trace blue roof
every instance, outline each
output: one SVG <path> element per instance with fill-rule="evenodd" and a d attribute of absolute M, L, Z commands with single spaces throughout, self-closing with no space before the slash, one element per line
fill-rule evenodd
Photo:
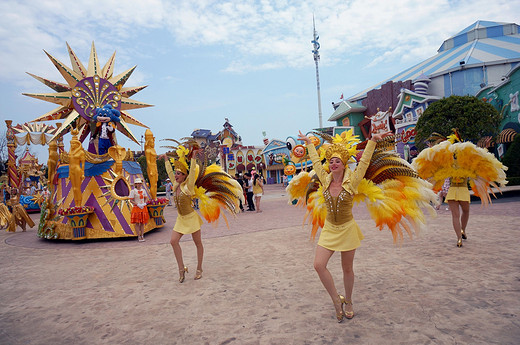
<path fill-rule="evenodd" d="M 211 135 L 211 130 L 201 129 L 197 129 L 193 131 L 191 135 L 192 137 L 205 138 Z"/>
<path fill-rule="evenodd" d="M 392 81 L 396 82 L 400 81 L 413 80 L 423 73 L 429 77 L 433 77 L 444 74 L 455 69 L 459 69 L 462 61 L 465 68 L 480 65 L 489 65 L 503 63 L 506 61 L 511 62 L 520 61 L 520 26 L 513 23 L 505 23 L 485 21 L 477 21 L 460 32 L 444 41 L 439 49 L 437 54 L 428 59 L 397 74 L 350 97 L 348 101 L 356 101 L 365 98 L 368 91 L 379 88 L 388 81 Z"/>

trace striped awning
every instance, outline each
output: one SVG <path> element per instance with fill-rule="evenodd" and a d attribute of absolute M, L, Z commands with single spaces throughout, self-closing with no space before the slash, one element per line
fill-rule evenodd
<path fill-rule="evenodd" d="M 508 143 L 513 141 L 517 133 L 514 129 L 508 128 L 503 130 L 502 130 L 497 139 L 497 143 Z"/>
<path fill-rule="evenodd" d="M 482 148 L 486 148 L 493 147 L 494 145 L 494 141 L 493 141 L 491 136 L 484 136 L 486 137 L 482 137 L 477 143 L 477 146 Z"/>

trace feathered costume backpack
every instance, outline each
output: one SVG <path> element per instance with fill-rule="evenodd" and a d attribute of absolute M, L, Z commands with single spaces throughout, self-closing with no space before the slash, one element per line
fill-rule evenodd
<path fill-rule="evenodd" d="M 176 142 L 179 146 L 164 146 L 164 147 L 173 149 L 168 160 L 165 160 L 165 165 L 168 176 L 171 181 L 175 181 L 174 169 L 178 166 L 180 170 L 187 171 L 191 169 L 197 169 L 197 174 L 192 199 L 199 199 L 200 214 L 210 223 L 217 221 L 221 215 L 229 226 L 227 219 L 221 211 L 221 207 L 227 210 L 233 215 L 237 214 L 240 211 L 239 206 L 240 199 L 244 203 L 242 188 L 239 183 L 219 166 L 215 164 L 206 165 L 206 160 L 196 160 L 196 167 L 190 166 L 190 162 L 193 154 L 193 149 L 198 148 L 198 144 L 191 138 L 184 138 L 185 142 L 182 143 L 173 139 L 166 139 L 164 140 Z"/>
<path fill-rule="evenodd" d="M 453 129 L 453 134 L 446 138 L 437 133 L 433 133 L 428 139 L 433 145 L 433 146 L 424 150 L 417 156 L 412 165 L 421 177 L 433 183 L 433 188 L 435 192 L 440 190 L 446 178 L 468 178 L 471 188 L 476 196 L 480 197 L 483 206 L 489 204 L 491 200 L 489 193 L 494 195 L 490 187 L 492 186 L 499 189 L 507 184 L 505 171 L 508 169 L 490 153 L 485 149 L 481 148 L 470 142 L 464 142 L 458 133 L 457 129 Z"/>
<path fill-rule="evenodd" d="M 431 184 L 420 177 L 410 164 L 388 148 L 393 148 L 395 139 L 392 135 L 378 142 L 364 177 L 358 186 L 353 197 L 353 203 L 365 202 L 371 216 L 381 231 L 386 226 L 391 231 L 394 241 L 403 240 L 403 230 L 412 237 L 413 231 L 417 232 L 425 223 L 425 215 L 422 209 L 428 209 L 432 216 L 436 214 L 432 205 L 438 205 L 438 196 L 433 192 Z M 290 198 L 289 203 L 293 205 L 295 199 L 299 205 L 304 204 L 307 208 L 304 223 L 308 220 L 312 225 L 311 237 L 314 238 L 318 229 L 323 227 L 327 212 L 325 201 L 323 195 L 323 188 L 313 171 L 309 172 L 302 172 L 292 179 L 289 185 L 286 189 Z M 356 136 L 350 130 L 334 137 L 318 132 L 312 132 L 323 138 L 325 142 L 318 150 L 322 162 L 325 157 L 324 153 L 328 144 L 343 144 L 349 152 L 351 159 L 356 156 L 357 150 L 364 148 L 363 142 L 359 144 Z M 328 170 L 328 162 L 324 162 L 324 168 Z"/>

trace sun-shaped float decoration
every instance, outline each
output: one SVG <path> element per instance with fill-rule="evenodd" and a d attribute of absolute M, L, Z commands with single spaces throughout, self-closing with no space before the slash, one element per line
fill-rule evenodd
<path fill-rule="evenodd" d="M 71 130 L 71 124 L 76 120 L 76 127 L 79 131 L 79 139 L 82 143 L 91 131 L 90 124 L 93 119 L 95 109 L 108 104 L 121 112 L 120 122 L 117 123 L 117 129 L 138 144 L 137 139 L 129 129 L 128 124 L 137 125 L 143 127 L 148 127 L 124 111 L 128 110 L 147 107 L 152 105 L 130 99 L 131 96 L 144 89 L 147 86 L 129 87 L 123 87 L 137 66 L 135 66 L 118 75 L 113 75 L 115 56 L 115 51 L 105 65 L 101 68 L 94 43 L 92 43 L 88 67 L 85 67 L 67 43 L 67 47 L 71 62 L 71 69 L 44 50 L 46 54 L 64 78 L 67 84 L 57 82 L 27 73 L 55 91 L 55 93 L 23 93 L 24 95 L 60 105 L 60 106 L 30 122 L 65 120 L 63 124 L 56 132 L 51 140 L 60 137 Z"/>
<path fill-rule="evenodd" d="M 117 130 L 138 144 L 137 139 L 129 129 L 129 125 L 148 127 L 128 114 L 128 110 L 152 106 L 129 98 L 147 86 L 123 87 L 136 67 L 114 76 L 115 52 L 102 68 L 93 42 L 87 69 L 83 65 L 67 43 L 72 68 L 45 52 L 67 83 L 61 83 L 29 74 L 56 92 L 50 93 L 23 93 L 28 96 L 57 104 L 57 108 L 31 121 L 34 126 L 46 121 L 60 120 L 64 122 L 52 133 L 52 138 L 45 137 L 45 142 L 49 144 L 49 166 L 54 166 L 52 177 L 49 183 L 53 191 L 49 201 L 64 217 L 57 219 L 44 219 L 43 228 L 54 231 L 52 238 L 79 240 L 83 239 L 129 237 L 136 235 L 131 222 L 131 206 L 129 195 L 135 180 L 144 178 L 141 166 L 135 161 L 131 151 L 104 137 L 109 130 L 113 135 Z M 68 132 L 73 133 L 69 152 L 62 152 L 58 156 L 56 143 Z M 151 219 L 145 226 L 145 232 L 164 226 L 163 220 Z M 90 133 L 91 140 L 87 151 L 81 144 Z M 151 195 L 147 186 L 143 187 L 149 199 Z M 102 139 L 105 153 L 101 153 L 100 144 Z"/>

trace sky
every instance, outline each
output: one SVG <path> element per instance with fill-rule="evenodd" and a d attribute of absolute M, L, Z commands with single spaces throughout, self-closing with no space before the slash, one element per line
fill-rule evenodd
<path fill-rule="evenodd" d="M 214 134 L 222 129 L 227 117 L 245 145 L 263 146 L 263 138 L 284 140 L 289 136 L 319 127 L 319 119 L 316 70 L 312 52 L 313 15 L 319 37 L 320 51 L 319 70 L 323 126 L 334 126 L 328 119 L 334 111 L 331 103 L 339 101 L 343 93 L 345 99 L 436 54 L 442 42 L 478 20 L 519 23 L 520 2 L 479 0 L 463 1 L 431 0 L 427 1 L 405 0 L 388 1 L 366 0 L 293 0 L 262 1 L 162 0 L 85 0 L 65 1 L 53 0 L 23 1 L 1 0 L 0 8 L 0 120 L 12 119 L 14 124 L 28 122 L 57 107 L 51 103 L 23 96 L 22 93 L 54 92 L 25 72 L 62 83 L 66 82 L 46 55 L 44 50 L 71 68 L 66 42 L 87 67 L 93 41 L 102 66 L 116 52 L 114 76 L 136 65 L 136 69 L 124 86 L 149 86 L 130 98 L 153 105 L 148 108 L 129 110 L 129 114 L 148 126 L 155 135 L 157 153 L 166 152 L 160 139 L 188 137 L 196 129 L 210 129 Z M 118 144 L 138 151 L 140 146 L 119 133 Z M 32 148 L 42 160 L 47 160 L 45 147 Z M 129 125 L 137 138 L 144 134 L 145 128 Z"/>

